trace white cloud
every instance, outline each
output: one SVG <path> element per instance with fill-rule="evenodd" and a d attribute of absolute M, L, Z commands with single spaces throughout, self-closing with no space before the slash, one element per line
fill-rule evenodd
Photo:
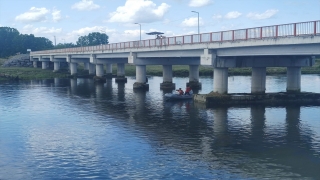
<path fill-rule="evenodd" d="M 59 10 L 58 10 L 54 8 L 51 14 L 52 14 L 53 21 L 56 22 L 60 21 L 62 18 Z"/>
<path fill-rule="evenodd" d="M 271 18 L 273 16 L 277 13 L 278 13 L 279 10 L 274 9 L 270 9 L 268 10 L 263 13 L 259 14 L 260 13 L 255 13 L 251 12 L 247 14 L 247 17 L 251 19 L 255 19 L 258 20 Z"/>
<path fill-rule="evenodd" d="M 189 27 L 193 27 L 198 26 L 198 18 L 196 17 L 192 17 L 188 19 L 185 19 L 181 24 L 182 26 Z M 200 19 L 199 17 L 199 25 L 203 25 L 204 24 L 201 17 Z"/>
<path fill-rule="evenodd" d="M 214 14 L 212 18 L 215 19 L 219 19 L 223 18 L 223 16 L 219 14 Z"/>
<path fill-rule="evenodd" d="M 88 11 L 100 8 L 100 6 L 96 4 L 94 4 L 93 0 L 81 0 L 81 1 L 74 4 L 73 4 L 71 8 L 74 9 L 76 9 L 82 11 L 86 10 Z"/>
<path fill-rule="evenodd" d="M 234 19 L 239 17 L 239 15 L 240 17 L 242 13 L 241 13 L 237 11 L 233 11 L 228 13 L 225 15 L 226 20 L 227 19 Z"/>
<path fill-rule="evenodd" d="M 73 31 L 69 34 L 84 35 L 88 35 L 89 33 L 96 32 L 101 32 L 103 31 L 107 33 L 107 34 L 111 32 L 113 32 L 116 30 L 112 29 L 107 29 L 106 27 L 100 26 L 95 26 L 91 27 L 86 27 L 76 30 Z"/>
<path fill-rule="evenodd" d="M 45 8 L 41 8 L 31 7 L 30 10 L 24 13 L 17 16 L 16 16 L 15 20 L 18 21 L 26 23 L 35 22 L 42 22 L 47 20 L 46 15 L 50 12 L 49 10 Z"/>
<path fill-rule="evenodd" d="M 200 7 L 208 5 L 212 3 L 212 0 L 192 0 L 189 2 L 189 6 L 192 7 Z"/>
<path fill-rule="evenodd" d="M 127 0 L 124 6 L 119 6 L 115 12 L 110 13 L 110 17 L 109 22 L 113 22 L 132 23 L 136 22 L 141 23 L 147 23 L 161 20 L 170 7 L 167 3 L 163 3 L 159 6 L 156 5 L 156 4 L 149 0 Z"/>
<path fill-rule="evenodd" d="M 24 26 L 22 31 L 27 34 L 49 34 L 60 33 L 62 32 L 62 28 L 58 28 L 50 27 L 52 28 L 44 27 L 36 27 L 36 29 L 33 25 L 27 24 L 29 25 Z"/>

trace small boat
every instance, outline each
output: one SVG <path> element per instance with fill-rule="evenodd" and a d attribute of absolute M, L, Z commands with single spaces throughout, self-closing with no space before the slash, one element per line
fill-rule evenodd
<path fill-rule="evenodd" d="M 166 93 L 164 96 L 166 100 L 180 100 L 189 99 L 193 99 L 193 94 L 187 95 L 181 95 L 174 93 Z"/>

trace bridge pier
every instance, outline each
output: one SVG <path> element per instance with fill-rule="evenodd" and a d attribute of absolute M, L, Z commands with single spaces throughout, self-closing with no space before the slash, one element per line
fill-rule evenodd
<path fill-rule="evenodd" d="M 33 67 L 36 68 L 38 67 L 38 61 L 33 61 Z"/>
<path fill-rule="evenodd" d="M 301 92 L 301 67 L 287 67 L 287 86 L 286 91 L 289 92 Z"/>
<path fill-rule="evenodd" d="M 103 77 L 104 73 L 104 65 L 102 64 L 96 64 L 96 76 L 99 77 Z"/>
<path fill-rule="evenodd" d="M 49 67 L 49 62 L 47 61 L 42 61 L 42 69 L 48 69 Z"/>
<path fill-rule="evenodd" d="M 112 78 L 112 64 L 106 64 L 106 78 Z"/>
<path fill-rule="evenodd" d="M 78 63 L 70 62 L 70 69 L 71 75 L 77 75 L 77 69 Z"/>
<path fill-rule="evenodd" d="M 123 63 L 117 63 L 117 76 L 115 80 L 115 82 L 127 82 L 127 78 L 125 76 L 125 64 Z"/>
<path fill-rule="evenodd" d="M 214 92 L 216 92 L 222 94 L 227 94 L 228 92 L 228 68 L 214 68 Z"/>
<path fill-rule="evenodd" d="M 201 83 L 199 81 L 199 65 L 189 65 L 189 81 L 186 85 L 186 86 L 190 86 L 193 89 L 201 89 Z"/>
<path fill-rule="evenodd" d="M 175 89 L 175 83 L 172 83 L 172 65 L 163 65 L 163 83 L 160 84 L 160 89 Z"/>
<path fill-rule="evenodd" d="M 54 62 L 54 71 L 52 72 L 56 72 L 60 70 L 60 62 Z"/>
<path fill-rule="evenodd" d="M 266 67 L 253 67 L 252 69 L 251 86 L 251 93 L 258 94 L 264 94 L 266 89 Z"/>
<path fill-rule="evenodd" d="M 146 65 L 136 65 L 136 81 L 133 85 L 133 88 L 136 89 L 144 89 L 148 90 L 149 88 L 149 84 L 146 83 Z"/>
<path fill-rule="evenodd" d="M 95 64 L 89 63 L 89 70 L 88 68 L 89 72 L 89 75 L 95 75 L 96 69 L 96 68 Z"/>
<path fill-rule="evenodd" d="M 89 66 L 91 66 L 89 64 L 91 63 L 84 62 L 84 70 L 89 70 Z"/>

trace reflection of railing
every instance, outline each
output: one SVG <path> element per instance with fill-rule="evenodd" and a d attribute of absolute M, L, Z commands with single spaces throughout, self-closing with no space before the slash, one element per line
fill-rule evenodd
<path fill-rule="evenodd" d="M 139 41 L 123 42 L 104 45 L 70 48 L 60 49 L 41 51 L 35 51 L 29 54 L 42 54 L 65 53 L 74 53 L 88 51 L 100 51 L 122 49 L 131 48 L 150 47 L 165 46 L 187 44 L 192 44 L 212 42 L 219 42 L 241 40 L 255 39 L 272 38 L 287 36 L 317 35 L 320 35 L 320 20 L 315 21 L 303 22 L 298 23 L 286 24 L 270 26 L 259 27 L 226 31 L 205 33 L 172 37 L 166 37 L 159 39 L 151 39 Z"/>

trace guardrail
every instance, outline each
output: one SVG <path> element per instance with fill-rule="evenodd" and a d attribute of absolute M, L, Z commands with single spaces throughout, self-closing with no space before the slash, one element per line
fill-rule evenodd
<path fill-rule="evenodd" d="M 231 41 L 240 40 L 258 39 L 269 38 L 274 38 L 288 36 L 316 35 L 320 34 L 320 20 L 315 21 L 302 22 L 287 24 L 276 25 L 234 30 L 196 34 L 161 38 L 163 39 L 150 39 L 139 41 L 135 41 L 115 43 L 109 44 L 83 47 L 69 48 L 49 50 L 39 51 L 35 51 L 30 53 L 31 55 L 42 54 L 68 53 L 72 53 L 88 51 L 94 51 L 113 50 L 131 48 L 147 47 L 166 46 L 177 45 L 202 43 Z"/>

